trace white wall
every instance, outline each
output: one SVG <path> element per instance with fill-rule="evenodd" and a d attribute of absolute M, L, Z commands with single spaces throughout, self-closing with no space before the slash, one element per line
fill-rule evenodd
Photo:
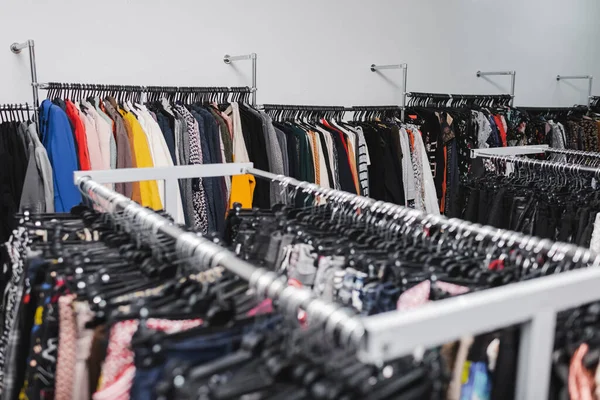
<path fill-rule="evenodd" d="M 250 63 L 241 61 L 234 68 L 221 62 L 224 54 L 258 53 L 258 103 L 273 103 L 351 105 L 400 103 L 400 70 L 391 70 L 380 74 L 369 72 L 371 63 L 409 63 L 408 90 L 462 93 L 504 93 L 509 91 L 509 77 L 493 77 L 490 82 L 475 76 L 477 70 L 517 70 L 516 105 L 569 105 L 586 102 L 587 81 L 556 82 L 556 74 L 594 74 L 600 81 L 600 0 L 210 0 L 0 0 L 0 103 L 31 101 L 27 53 L 16 55 L 8 51 L 11 42 L 35 39 L 39 81 L 136 84 L 143 85 L 250 85 Z M 600 94 L 600 82 L 596 83 L 595 94 Z"/>

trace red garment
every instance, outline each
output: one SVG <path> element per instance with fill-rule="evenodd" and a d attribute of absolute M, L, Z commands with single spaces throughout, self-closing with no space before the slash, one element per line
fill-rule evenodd
<path fill-rule="evenodd" d="M 77 144 L 78 157 L 81 170 L 86 171 L 91 170 L 91 166 L 87 143 L 87 137 L 84 124 L 79 115 L 79 112 L 75 106 L 71 101 L 67 100 L 65 101 L 66 107 L 66 112 L 69 119 L 74 127 Z"/>
<path fill-rule="evenodd" d="M 507 147 L 507 133 L 502 122 L 502 118 L 498 115 L 494 115 L 494 121 L 495 121 L 498 128 L 502 144 L 502 147 Z"/>

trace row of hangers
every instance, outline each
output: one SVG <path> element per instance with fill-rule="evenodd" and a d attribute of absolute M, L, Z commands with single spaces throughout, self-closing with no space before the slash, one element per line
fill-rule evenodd
<path fill-rule="evenodd" d="M 512 99 L 512 95 L 484 95 L 462 94 L 423 93 L 421 92 L 412 92 L 406 94 L 409 99 L 407 107 L 447 107 L 451 108 L 474 107 L 482 107 L 486 108 L 495 107 L 505 107 L 509 106 Z"/>
<path fill-rule="evenodd" d="M 282 105 L 266 104 L 261 107 L 274 121 L 283 122 L 288 121 L 303 120 L 316 122 L 322 119 L 342 120 L 348 111 L 354 113 L 352 120 L 356 122 L 360 121 L 383 120 L 400 116 L 401 109 L 397 106 L 355 106 L 351 107 L 337 106 L 292 105 Z"/>
<path fill-rule="evenodd" d="M 48 99 L 65 98 L 73 100 L 80 100 L 90 98 L 110 96 L 116 99 L 119 103 L 128 102 L 140 103 L 145 102 L 154 102 L 164 98 L 171 102 L 179 102 L 184 104 L 202 102 L 216 102 L 222 104 L 233 102 L 248 103 L 252 90 L 248 87 L 190 87 L 156 86 L 111 85 L 97 84 L 62 83 L 51 82 L 41 87 L 48 90 Z"/>
<path fill-rule="evenodd" d="M 27 103 L 22 104 L 0 104 L 0 122 L 8 122 L 12 121 L 19 122 L 24 122 L 31 121 L 32 117 L 31 113 L 36 111 L 35 109 Z"/>

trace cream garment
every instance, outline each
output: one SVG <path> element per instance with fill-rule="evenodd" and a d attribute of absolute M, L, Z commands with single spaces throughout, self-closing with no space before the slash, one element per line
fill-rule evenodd
<path fill-rule="evenodd" d="M 329 179 L 327 169 L 326 161 L 324 155 L 324 151 L 327 151 L 327 149 L 323 149 L 321 142 L 321 140 L 317 138 L 316 143 L 318 150 L 319 154 L 319 158 L 320 180 L 320 186 L 326 188 L 330 188 Z M 316 135 L 319 136 L 319 132 L 315 132 Z"/>
<path fill-rule="evenodd" d="M 158 123 L 153 119 L 148 110 L 144 105 L 135 104 L 135 112 L 138 116 L 138 120 L 147 136 L 153 160 L 154 167 L 170 167 L 174 166 L 168 147 Z M 175 194 L 177 201 L 177 214 L 173 216 L 176 222 L 181 223 L 185 223 L 180 189 Z M 160 198 L 163 205 L 165 205 L 165 185 L 163 180 L 157 180 Z"/>
<path fill-rule="evenodd" d="M 228 108 L 225 112 L 232 119 L 233 129 L 232 139 L 233 143 L 233 154 L 234 162 L 241 163 L 250 162 L 242 130 L 242 126 L 238 103 L 232 102 Z"/>
<path fill-rule="evenodd" d="M 487 141 L 492 132 L 491 124 L 487 118 L 482 112 L 478 111 L 472 111 L 473 115 L 474 115 L 478 125 L 478 149 L 488 148 L 489 146 L 487 143 Z"/>
<path fill-rule="evenodd" d="M 227 194 L 226 198 L 229 199 L 231 192 L 231 177 L 229 176 L 225 176 L 224 178 L 223 176 L 226 186 L 226 190 Z M 223 162 L 226 162 L 224 143 L 223 144 L 222 136 L 219 134 L 220 151 Z"/>
<path fill-rule="evenodd" d="M 597 253 L 600 253 L 600 213 L 598 213 L 595 218 L 593 230 L 591 238 L 590 247 L 591 250 Z"/>
<path fill-rule="evenodd" d="M 409 138 L 405 128 L 401 128 L 399 131 L 400 142 L 402 154 L 402 166 L 404 189 L 406 204 L 407 206 L 409 201 L 414 201 L 416 196 L 415 189 L 415 175 L 414 173 L 411 155 Z"/>
<path fill-rule="evenodd" d="M 461 396 L 462 382 L 462 378 L 464 365 L 467 360 L 469 350 L 474 341 L 474 336 L 466 336 L 460 339 L 459 349 L 457 353 L 454 366 L 452 370 L 452 378 L 448 388 L 446 400 L 460 400 Z"/>
<path fill-rule="evenodd" d="M 417 151 L 421 157 L 422 163 L 422 171 L 424 194 L 425 211 L 430 214 L 439 215 L 440 214 L 435 185 L 425 146 L 420 132 L 417 126 L 413 125 L 406 125 L 414 133 L 415 151 Z"/>
<path fill-rule="evenodd" d="M 317 130 L 323 134 L 326 143 L 330 166 L 334 183 L 334 189 L 340 190 L 338 173 L 335 160 L 333 149 L 333 140 L 330 133 L 317 125 Z"/>

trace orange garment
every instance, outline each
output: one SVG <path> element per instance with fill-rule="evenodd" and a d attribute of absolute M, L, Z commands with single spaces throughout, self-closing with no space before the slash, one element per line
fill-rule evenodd
<path fill-rule="evenodd" d="M 320 169 L 319 154 L 317 142 L 318 139 L 314 131 L 307 131 L 311 138 L 312 150 L 312 151 L 315 173 L 315 183 L 320 186 Z"/>
<path fill-rule="evenodd" d="M 494 115 L 494 121 L 495 121 L 498 128 L 502 144 L 502 147 L 507 147 L 507 133 L 502 122 L 502 119 L 500 115 Z"/>
<path fill-rule="evenodd" d="M 252 208 L 253 195 L 256 183 L 254 175 L 249 174 L 242 175 L 236 175 L 232 176 L 231 191 L 229 201 L 229 208 L 233 208 L 235 202 L 242 204 L 242 208 Z"/>

